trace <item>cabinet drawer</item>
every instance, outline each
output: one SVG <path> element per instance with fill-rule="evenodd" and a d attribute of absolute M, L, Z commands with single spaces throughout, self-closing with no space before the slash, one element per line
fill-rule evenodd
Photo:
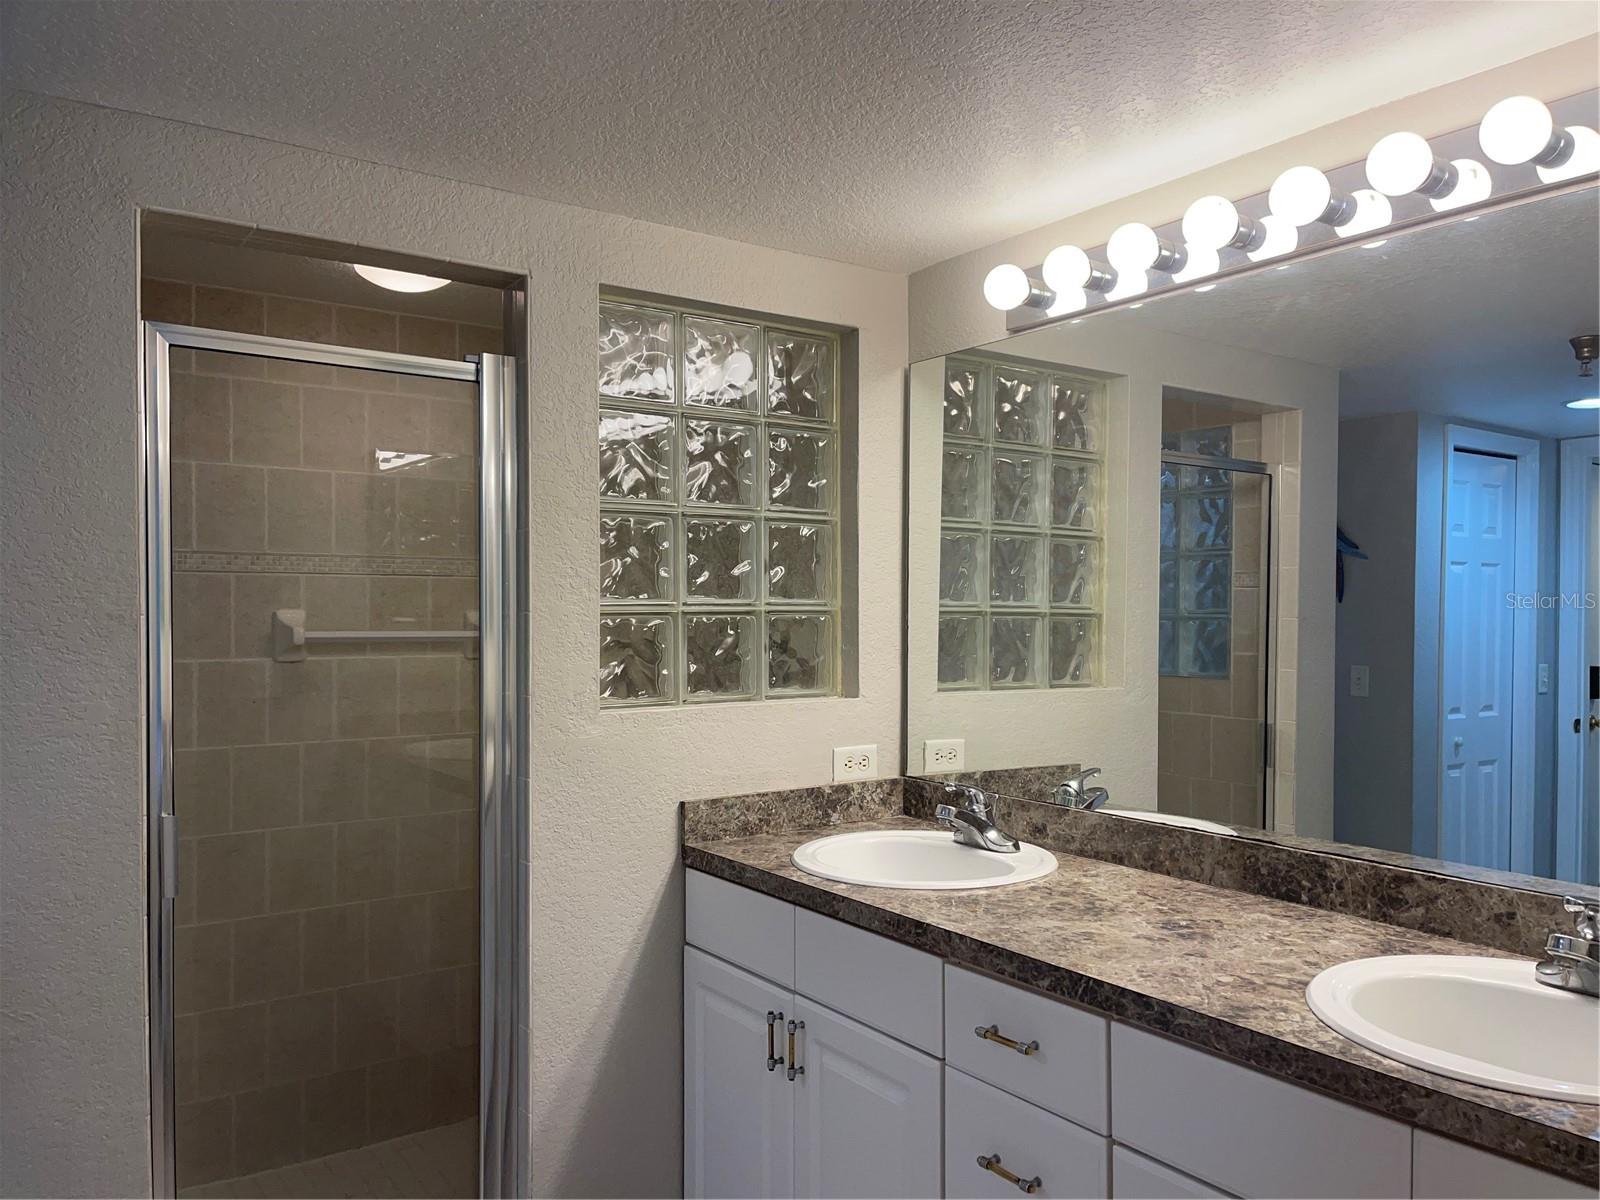
<path fill-rule="evenodd" d="M 1107 1197 L 1108 1140 L 955 1069 L 945 1066 L 945 1196 L 953 1198 L 990 1198 L 1012 1200 L 1022 1194 L 1019 1186 L 979 1164 L 979 1158 L 999 1157 L 998 1165 L 1027 1181 L 1036 1177 L 1040 1182 L 1035 1197 Z"/>
<path fill-rule="evenodd" d="M 1229 1200 L 1227 1194 L 1119 1145 L 1113 1147 L 1111 1195 L 1117 1200 Z"/>
<path fill-rule="evenodd" d="M 937 1057 L 943 1057 L 941 959 L 801 908 L 794 915 L 794 987 L 801 993 Z"/>
<path fill-rule="evenodd" d="M 1108 1132 L 1107 1071 L 1107 1020 L 1044 995 L 950 965 L 945 966 L 945 1057 L 951 1065 L 1100 1133 Z M 1037 1050 L 1026 1055 L 977 1033 L 994 1025 L 1001 1035 L 1025 1044 L 1037 1042 Z"/>
<path fill-rule="evenodd" d="M 1480 1149 L 1418 1130 L 1414 1134 L 1413 1195 L 1421 1200 L 1512 1200 L 1516 1198 L 1592 1199 L 1596 1194 L 1595 1186 L 1585 1186 L 1500 1157 Z"/>
<path fill-rule="evenodd" d="M 1112 1132 L 1116 1140 L 1230 1192 L 1246 1197 L 1402 1197 L 1411 1195 L 1411 1131 L 1407 1126 L 1199 1051 L 1123 1025 L 1111 1025 Z"/>
<path fill-rule="evenodd" d="M 691 869 L 685 873 L 685 935 L 688 943 L 786 987 L 793 987 L 795 976 L 794 932 L 794 907 L 788 903 Z"/>

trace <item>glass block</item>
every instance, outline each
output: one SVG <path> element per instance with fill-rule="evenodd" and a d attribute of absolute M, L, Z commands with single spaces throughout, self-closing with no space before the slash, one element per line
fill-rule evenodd
<path fill-rule="evenodd" d="M 1171 451 L 1178 451 L 1180 448 L 1180 435 L 1176 432 L 1169 432 L 1164 430 L 1161 437 L 1161 449 Z"/>
<path fill-rule="evenodd" d="M 1100 469 L 1098 464 L 1065 458 L 1057 458 L 1052 461 L 1051 482 L 1051 522 L 1055 527 L 1092 531 L 1099 528 L 1099 481 Z"/>
<path fill-rule="evenodd" d="M 1162 618 L 1159 622 L 1158 641 L 1158 674 L 1172 676 L 1178 675 L 1177 658 L 1177 644 L 1176 621 Z"/>
<path fill-rule="evenodd" d="M 998 365 L 993 368 L 993 431 L 995 440 L 1041 446 L 1045 442 L 1044 396 L 1041 379 L 1035 373 Z"/>
<path fill-rule="evenodd" d="M 1177 672 L 1185 676 L 1224 677 L 1229 676 L 1230 636 L 1229 620 L 1224 617 L 1203 617 L 1178 621 Z"/>
<path fill-rule="evenodd" d="M 686 404 L 754 410 L 757 406 L 760 329 L 756 327 L 687 315 L 684 319 L 684 400 Z"/>
<path fill-rule="evenodd" d="M 831 341 L 768 329 L 767 334 L 768 396 L 767 411 L 772 414 L 812 420 L 831 420 L 834 413 L 833 378 L 833 349 Z"/>
<path fill-rule="evenodd" d="M 772 507 L 807 510 L 826 511 L 831 507 L 834 484 L 832 477 L 832 434 L 774 428 L 768 428 L 768 502 Z"/>
<path fill-rule="evenodd" d="M 750 520 L 727 520 L 684 518 L 685 560 L 685 595 L 688 600 L 727 601 L 754 601 L 756 597 L 756 523 Z"/>
<path fill-rule="evenodd" d="M 980 604 L 983 599 L 983 579 L 982 568 L 985 537 L 980 533 L 946 531 L 941 534 L 940 551 L 939 599 L 941 603 L 956 604 Z"/>
<path fill-rule="evenodd" d="M 985 479 L 987 470 L 987 453 L 983 448 L 945 447 L 942 457 L 941 486 L 941 514 L 945 519 L 977 521 L 981 519 L 984 512 Z"/>
<path fill-rule="evenodd" d="M 600 465 L 600 493 L 607 498 L 658 501 L 672 500 L 673 420 L 668 414 L 658 413 L 601 411 L 599 418 Z"/>
<path fill-rule="evenodd" d="M 1160 502 L 1160 548 L 1164 553 L 1177 550 L 1178 538 L 1177 501 L 1174 495 L 1162 495 Z"/>
<path fill-rule="evenodd" d="M 606 616 L 600 620 L 600 697 L 605 703 L 639 703 L 670 700 L 671 617 L 651 615 Z"/>
<path fill-rule="evenodd" d="M 755 426 L 687 419 L 684 423 L 684 493 L 686 503 L 755 507 L 754 489 L 756 433 Z"/>
<path fill-rule="evenodd" d="M 1038 652 L 1040 620 L 1035 617 L 997 617 L 991 617 L 989 635 L 989 666 L 991 687 L 1039 686 Z"/>
<path fill-rule="evenodd" d="M 832 599 L 832 528 L 824 525 L 768 523 L 766 527 L 766 567 L 768 579 L 768 597 L 773 600 L 809 602 L 826 602 Z"/>
<path fill-rule="evenodd" d="M 670 518 L 633 515 L 601 515 L 601 596 L 603 600 L 666 601 L 672 599 L 672 524 Z"/>
<path fill-rule="evenodd" d="M 1163 555 L 1160 560 L 1159 569 L 1159 579 L 1158 604 L 1159 612 L 1164 615 L 1177 612 L 1178 606 L 1178 559 L 1169 555 Z"/>
<path fill-rule="evenodd" d="M 1052 377 L 1049 386 L 1052 428 L 1052 444 L 1057 449 L 1100 454 L 1104 448 L 1103 388 L 1098 384 L 1067 377 Z"/>
<path fill-rule="evenodd" d="M 1032 525 L 1041 525 L 1043 514 L 1043 487 L 1046 475 L 1046 460 L 1041 457 L 995 448 L 991 458 L 992 470 L 990 491 L 992 520 L 997 523 Z"/>
<path fill-rule="evenodd" d="M 976 615 L 963 616 L 941 616 L 938 621 L 937 684 L 942 688 L 976 687 L 982 685 L 981 636 L 983 617 Z"/>
<path fill-rule="evenodd" d="M 990 537 L 989 552 L 990 599 L 992 603 L 1041 605 L 1041 538 L 1028 536 L 995 534 Z"/>
<path fill-rule="evenodd" d="M 833 617 L 821 613 L 771 615 L 767 617 L 768 669 L 768 692 L 823 692 L 831 687 Z"/>
<path fill-rule="evenodd" d="M 1051 620 L 1050 643 L 1050 681 L 1053 686 L 1086 686 L 1098 682 L 1099 645 L 1098 620 L 1088 617 L 1056 617 Z"/>
<path fill-rule="evenodd" d="M 1101 549 L 1099 542 L 1073 539 L 1052 541 L 1050 548 L 1050 602 L 1053 607 L 1084 608 L 1097 606 L 1100 597 Z"/>
<path fill-rule="evenodd" d="M 1232 580 L 1231 556 L 1230 555 L 1186 557 L 1179 561 L 1180 608 L 1187 613 L 1227 613 L 1230 608 Z"/>
<path fill-rule="evenodd" d="M 980 438 L 984 431 L 981 388 L 981 367 L 975 364 L 950 361 L 946 363 L 945 375 L 943 428 L 946 436 Z"/>
<path fill-rule="evenodd" d="M 1179 508 L 1179 547 L 1184 550 L 1226 549 L 1231 543 L 1232 503 L 1227 494 L 1201 494 L 1181 497 Z"/>
<path fill-rule="evenodd" d="M 1179 483 L 1183 489 L 1191 491 L 1209 489 L 1216 491 L 1231 488 L 1232 475 L 1228 470 L 1218 467 L 1186 467 L 1181 468 L 1179 475 Z"/>
<path fill-rule="evenodd" d="M 1215 457 L 1232 457 L 1232 431 L 1231 426 L 1224 425 L 1209 428 L 1188 430 L 1180 433 L 1178 445 L 1179 449 L 1184 452 Z"/>
<path fill-rule="evenodd" d="M 1160 490 L 1163 494 L 1174 492 L 1178 486 L 1178 469 L 1163 460 L 1160 470 Z"/>
<path fill-rule="evenodd" d="M 673 316 L 669 313 L 628 306 L 601 304 L 599 314 L 599 391 L 601 396 L 671 402 L 673 398 Z"/>
<path fill-rule="evenodd" d="M 755 618 L 751 615 L 718 614 L 686 617 L 685 689 L 688 697 L 705 699 L 724 699 L 746 697 L 754 695 L 756 663 L 759 657 L 755 632 Z"/>

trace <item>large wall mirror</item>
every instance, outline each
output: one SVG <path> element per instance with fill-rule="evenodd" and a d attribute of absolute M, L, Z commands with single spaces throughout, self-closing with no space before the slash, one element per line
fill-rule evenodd
<path fill-rule="evenodd" d="M 1600 412 L 1567 403 L 1600 395 L 1571 342 L 1600 331 L 1600 193 L 1593 184 L 1512 204 L 1053 324 L 911 367 L 908 490 L 907 773 L 978 773 L 993 790 L 1048 801 L 1074 769 L 1098 766 L 1113 809 L 1270 839 L 1308 839 L 1526 876 L 1594 884 L 1600 871 L 1600 550 Z"/>

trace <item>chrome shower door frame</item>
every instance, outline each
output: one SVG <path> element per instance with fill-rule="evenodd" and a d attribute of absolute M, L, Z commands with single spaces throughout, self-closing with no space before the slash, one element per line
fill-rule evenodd
<path fill-rule="evenodd" d="M 526 632 L 518 618 L 522 562 L 518 515 L 522 434 L 514 358 L 487 354 L 460 362 L 146 321 L 141 344 L 141 452 L 144 488 L 144 659 L 147 768 L 145 787 L 152 1196 L 176 1195 L 174 950 L 178 836 L 173 806 L 170 431 L 170 350 L 186 348 L 469 382 L 478 385 L 480 442 L 479 510 L 480 700 L 480 953 L 479 1196 L 496 1197 L 518 1195 L 520 1172 L 514 1122 L 527 1064 L 519 1010 L 527 944 L 518 835 L 525 829 L 522 707 L 518 665 L 526 661 Z"/>

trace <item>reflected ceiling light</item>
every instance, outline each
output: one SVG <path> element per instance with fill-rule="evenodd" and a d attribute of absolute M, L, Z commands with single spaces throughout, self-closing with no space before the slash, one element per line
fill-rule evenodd
<path fill-rule="evenodd" d="M 1355 201 L 1349 196 L 1334 191 L 1328 177 L 1317 168 L 1302 165 L 1290 168 L 1279 175 L 1269 190 L 1269 206 L 1272 213 L 1292 222 L 1297 227 L 1321 222 L 1336 227 L 1343 225 L 1355 215 Z"/>
<path fill-rule="evenodd" d="M 1531 162 L 1539 166 L 1554 167 L 1565 163 L 1573 149 L 1573 138 L 1569 132 L 1557 126 L 1548 107 L 1531 96 L 1516 96 L 1502 100 L 1489 109 L 1480 123 L 1479 142 L 1486 156 L 1495 163 L 1511 166 Z"/>
<path fill-rule="evenodd" d="M 1218 285 L 1215 283 L 1207 283 L 1194 288 L 1195 293 L 1205 293 L 1214 290 Z"/>
<path fill-rule="evenodd" d="M 1150 226 L 1135 221 L 1118 227 L 1108 241 L 1106 249 L 1111 266 L 1120 276 L 1141 275 L 1147 271 L 1172 272 L 1182 268 L 1185 261 L 1184 248 L 1159 237 Z"/>
<path fill-rule="evenodd" d="M 1600 409 L 1600 396 L 1582 398 L 1566 402 L 1565 406 L 1571 409 L 1584 410 Z"/>
<path fill-rule="evenodd" d="M 1079 246 L 1063 245 L 1055 248 L 1046 256 L 1042 268 L 1042 274 L 1045 285 L 1055 291 L 1081 289 L 1104 292 L 1110 289 L 1116 282 L 1116 272 L 1094 262 Z"/>
<path fill-rule="evenodd" d="M 1002 311 L 1009 311 L 1024 305 L 1032 307 L 1047 307 L 1053 298 L 1049 291 L 1038 285 L 1020 267 L 1008 263 L 994 267 L 986 276 L 983 285 L 983 293 L 987 302 L 993 307 Z"/>
<path fill-rule="evenodd" d="M 1355 205 L 1355 213 L 1346 223 L 1336 228 L 1338 236 L 1345 238 L 1363 235 L 1388 225 L 1393 219 L 1392 207 L 1387 196 L 1373 189 L 1358 189 L 1352 195 Z"/>
<path fill-rule="evenodd" d="M 1173 281 L 1179 283 L 1186 282 L 1214 274 L 1221 269 L 1219 250 L 1185 245 L 1185 264 L 1172 274 Z"/>
<path fill-rule="evenodd" d="M 1416 193 L 1429 197 L 1448 195 L 1457 185 L 1457 171 L 1452 163 L 1436 156 L 1427 140 L 1412 132 L 1397 132 L 1384 137 L 1373 146 L 1366 159 L 1365 168 L 1367 179 L 1376 191 L 1391 196 L 1400 196 Z"/>
<path fill-rule="evenodd" d="M 1183 237 L 1191 250 L 1196 248 L 1215 251 L 1231 248 L 1247 251 L 1259 247 L 1267 234 L 1260 221 L 1242 215 L 1234 203 L 1219 195 L 1209 195 L 1199 199 L 1189 206 L 1182 220 Z"/>
<path fill-rule="evenodd" d="M 1492 179 L 1487 168 L 1473 159 L 1453 159 L 1450 165 L 1456 170 L 1457 181 L 1453 189 L 1444 194 L 1430 199 L 1429 203 L 1435 211 L 1443 212 L 1488 200 L 1492 189 Z"/>
<path fill-rule="evenodd" d="M 1573 147 L 1566 161 L 1555 165 L 1537 167 L 1537 173 L 1542 182 L 1552 183 L 1574 178 L 1600 170 L 1600 132 L 1587 126 L 1576 125 L 1566 127 L 1565 133 L 1572 139 Z"/>
<path fill-rule="evenodd" d="M 443 287 L 450 283 L 449 279 L 361 264 L 352 264 L 353 270 L 364 279 L 377 286 L 393 291 L 411 293 L 429 292 Z"/>
<path fill-rule="evenodd" d="M 1264 234 L 1261 244 L 1253 250 L 1247 252 L 1247 257 L 1254 262 L 1259 262 L 1291 252 L 1298 246 L 1298 230 L 1295 224 L 1284 217 L 1270 213 L 1260 221 Z"/>

